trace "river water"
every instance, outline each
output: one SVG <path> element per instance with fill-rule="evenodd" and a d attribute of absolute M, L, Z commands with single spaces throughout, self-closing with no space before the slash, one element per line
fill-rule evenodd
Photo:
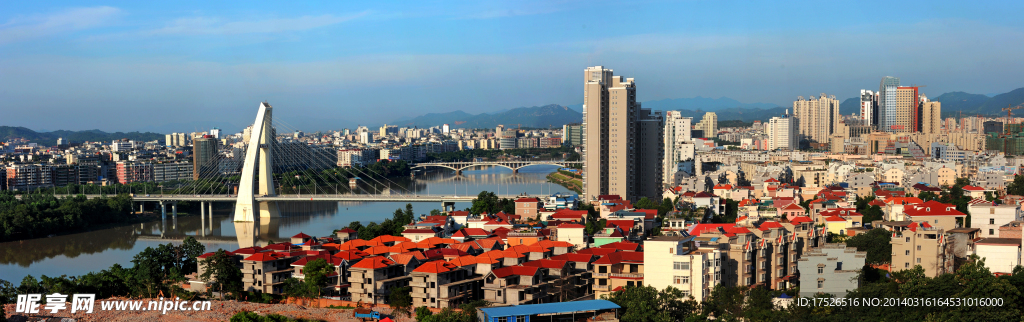
<path fill-rule="evenodd" d="M 315 236 L 325 236 L 353 221 L 367 222 L 379 222 L 391 217 L 396 209 L 404 209 L 406 202 L 320 202 L 316 203 L 280 203 L 282 217 L 249 224 L 233 222 L 232 204 L 215 204 L 213 217 L 181 216 L 175 219 L 169 214 L 166 219 L 81 233 L 46 238 L 0 243 L 0 279 L 8 280 L 17 285 L 26 275 L 73 276 L 106 269 L 116 262 L 130 268 L 133 256 L 145 248 L 167 243 L 180 243 L 185 236 L 195 236 L 210 252 L 219 248 L 232 250 L 253 244 L 264 245 L 269 241 L 284 241 L 300 232 Z M 564 187 L 548 182 L 545 177 L 558 167 L 538 165 L 521 169 L 515 174 L 509 169 L 497 167 L 463 171 L 462 176 L 448 170 L 420 173 L 413 179 L 396 180 L 395 184 L 379 183 L 392 186 L 392 190 L 414 191 L 419 195 L 476 195 L 483 191 L 491 191 L 501 195 L 525 194 L 537 195 L 568 191 Z M 427 214 L 430 210 L 443 208 L 439 202 L 413 202 L 415 214 Z M 456 209 L 469 208 L 469 202 L 456 203 Z M 148 211 L 153 211 L 154 205 L 147 205 Z"/>

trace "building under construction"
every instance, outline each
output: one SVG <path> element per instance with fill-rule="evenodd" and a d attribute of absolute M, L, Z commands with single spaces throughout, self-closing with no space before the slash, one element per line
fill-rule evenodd
<path fill-rule="evenodd" d="M 990 132 L 986 133 L 986 146 L 988 150 L 992 150 L 1004 152 L 1007 155 L 1024 155 L 1024 124 L 1003 124 L 1003 132 Z"/>

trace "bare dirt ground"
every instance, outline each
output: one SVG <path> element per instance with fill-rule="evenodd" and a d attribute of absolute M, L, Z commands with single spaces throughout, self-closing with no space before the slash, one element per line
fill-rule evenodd
<path fill-rule="evenodd" d="M 249 311 L 258 313 L 262 315 L 271 314 L 277 314 L 294 318 L 301 318 L 322 321 L 360 321 L 352 317 L 353 309 L 340 309 L 318 308 L 292 304 L 267 304 L 231 301 L 213 301 L 211 311 L 167 311 L 165 315 L 158 311 L 103 311 L 97 303 L 92 314 L 80 312 L 71 315 L 70 309 L 59 311 L 55 314 L 51 314 L 47 311 L 39 311 L 42 313 L 27 316 L 20 313 L 14 314 L 15 304 L 6 304 L 5 310 L 9 322 L 40 321 L 139 321 L 155 322 L 160 321 L 182 322 L 203 321 L 201 322 L 227 321 L 235 314 L 242 311 Z M 399 322 L 412 322 L 416 320 L 402 315 L 391 319 Z M 387 308 L 376 309 L 384 315 L 390 316 L 391 310 Z"/>

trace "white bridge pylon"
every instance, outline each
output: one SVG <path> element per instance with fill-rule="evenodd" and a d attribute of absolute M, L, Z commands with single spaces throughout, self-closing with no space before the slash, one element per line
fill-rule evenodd
<path fill-rule="evenodd" d="M 279 217 L 280 213 L 276 203 L 265 201 L 257 204 L 255 197 L 257 193 L 262 196 L 276 196 L 273 181 L 273 164 L 272 147 L 274 138 L 272 131 L 272 107 L 266 102 L 261 102 L 256 118 L 253 124 L 241 174 L 234 217 L 234 222 L 255 222 L 255 213 L 259 212 L 261 218 Z M 258 184 L 254 181 L 258 170 Z"/>

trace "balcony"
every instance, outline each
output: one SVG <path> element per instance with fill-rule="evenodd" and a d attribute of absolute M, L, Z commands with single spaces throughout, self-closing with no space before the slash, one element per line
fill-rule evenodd
<path fill-rule="evenodd" d="M 609 275 L 609 273 L 593 273 L 593 278 L 607 278 Z"/>
<path fill-rule="evenodd" d="M 417 287 L 426 288 L 428 287 L 428 283 L 426 282 L 410 282 L 408 286 L 413 287 Z"/>
<path fill-rule="evenodd" d="M 595 291 L 610 291 L 611 289 L 611 285 L 593 285 L 592 288 Z"/>
<path fill-rule="evenodd" d="M 645 275 L 642 273 L 612 273 L 609 275 L 613 278 L 638 278 L 642 279 Z"/>

